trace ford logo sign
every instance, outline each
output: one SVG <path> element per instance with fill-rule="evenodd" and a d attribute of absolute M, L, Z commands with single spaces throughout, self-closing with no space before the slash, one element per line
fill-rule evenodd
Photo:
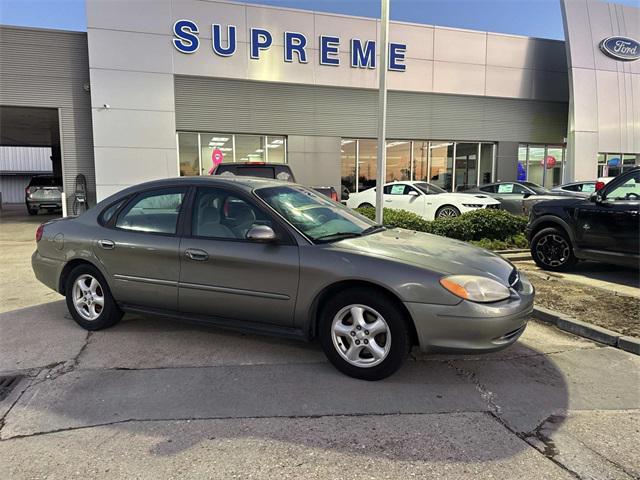
<path fill-rule="evenodd" d="M 619 36 L 612 36 L 601 41 L 600 48 L 606 55 L 619 60 L 628 61 L 637 60 L 640 56 L 640 43 L 637 41 L 631 38 Z"/>

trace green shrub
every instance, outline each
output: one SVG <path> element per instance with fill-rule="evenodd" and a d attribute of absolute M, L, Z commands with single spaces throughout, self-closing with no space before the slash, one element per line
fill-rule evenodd
<path fill-rule="evenodd" d="M 510 245 L 510 247 L 526 248 L 527 242 L 524 236 L 524 230 L 527 223 L 526 218 L 513 215 L 503 210 L 481 209 L 466 213 L 458 217 L 439 218 L 432 221 L 427 221 L 412 212 L 385 208 L 383 213 L 384 219 L 383 224 L 388 227 L 395 227 L 429 233 L 461 240 L 478 242 L 483 241 L 499 241 Z M 375 208 L 363 208 L 356 211 L 371 219 L 375 219 Z"/>

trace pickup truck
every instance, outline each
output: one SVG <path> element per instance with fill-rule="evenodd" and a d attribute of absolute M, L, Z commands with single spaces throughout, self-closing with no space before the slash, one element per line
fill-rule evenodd
<path fill-rule="evenodd" d="M 294 175 L 289 165 L 283 164 L 270 164 L 253 162 L 247 163 L 224 163 L 220 164 L 213 170 L 212 175 L 235 176 L 248 176 L 275 179 L 289 182 L 296 183 Z M 312 189 L 328 197 L 337 202 L 340 201 L 338 194 L 334 187 L 328 186 L 311 186 Z"/>

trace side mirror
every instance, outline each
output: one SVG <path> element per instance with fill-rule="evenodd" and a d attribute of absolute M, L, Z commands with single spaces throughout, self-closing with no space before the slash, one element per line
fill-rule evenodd
<path fill-rule="evenodd" d="M 590 201 L 594 203 L 598 204 L 603 202 L 604 198 L 600 192 L 594 192 L 589 198 Z"/>
<path fill-rule="evenodd" d="M 525 199 L 530 197 L 531 195 L 531 193 L 530 192 L 526 192 L 523 194 L 523 198 Z"/>
<path fill-rule="evenodd" d="M 274 231 L 271 227 L 264 225 L 258 225 L 253 227 L 248 231 L 246 235 L 246 239 L 252 241 L 256 242 L 267 243 L 274 242 L 277 238 L 277 237 Z"/>
<path fill-rule="evenodd" d="M 414 197 L 418 197 L 419 195 L 419 193 L 418 192 L 414 190 L 410 190 L 408 194 L 409 196 Z"/>

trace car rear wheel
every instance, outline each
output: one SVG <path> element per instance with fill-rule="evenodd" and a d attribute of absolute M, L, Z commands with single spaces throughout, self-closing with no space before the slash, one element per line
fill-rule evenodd
<path fill-rule="evenodd" d="M 363 203 L 358 206 L 358 208 L 374 208 L 374 206 L 369 203 Z"/>
<path fill-rule="evenodd" d="M 554 271 L 566 271 L 575 265 L 577 261 L 569 238 L 564 231 L 554 227 L 550 227 L 541 230 L 533 236 L 531 243 L 531 255 L 536 264 L 542 269 Z"/>
<path fill-rule="evenodd" d="M 81 326 L 88 330 L 98 330 L 110 327 L 119 322 L 123 315 L 114 300 L 104 278 L 96 268 L 90 265 L 80 265 L 72 270 L 68 277 L 65 290 L 67 307 L 74 320 Z"/>
<path fill-rule="evenodd" d="M 408 326 L 403 312 L 391 299 L 377 292 L 364 289 L 349 289 L 334 296 L 326 303 L 321 313 L 319 327 L 320 342 L 327 357 L 338 370 L 352 377 L 367 380 L 380 380 L 392 374 L 402 365 L 410 350 L 411 344 Z"/>
<path fill-rule="evenodd" d="M 454 206 L 450 205 L 444 205 L 437 210 L 436 214 L 436 218 L 447 218 L 456 217 L 460 215 L 460 210 Z"/>

